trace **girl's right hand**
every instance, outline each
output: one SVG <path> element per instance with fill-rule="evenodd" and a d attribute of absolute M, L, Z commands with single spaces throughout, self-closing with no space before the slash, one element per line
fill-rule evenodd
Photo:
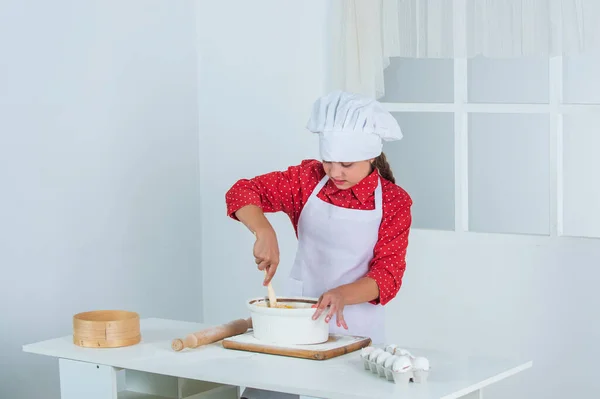
<path fill-rule="evenodd" d="M 273 277 L 277 269 L 280 260 L 280 256 L 276 234 L 273 228 L 270 226 L 255 232 L 256 238 L 253 250 L 254 257 L 259 270 L 267 270 L 263 285 L 267 286 Z"/>

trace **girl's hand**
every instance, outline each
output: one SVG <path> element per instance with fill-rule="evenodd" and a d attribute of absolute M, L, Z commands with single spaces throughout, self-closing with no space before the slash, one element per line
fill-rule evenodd
<path fill-rule="evenodd" d="M 256 238 L 253 250 L 254 257 L 259 270 L 267 270 L 263 285 L 266 286 L 271 281 L 277 269 L 280 260 L 280 256 L 276 234 L 273 228 L 269 226 L 269 228 L 262 229 L 255 232 Z"/>
<path fill-rule="evenodd" d="M 317 304 L 315 313 L 313 315 L 313 320 L 318 319 L 328 306 L 330 307 L 324 322 L 328 323 L 333 316 L 336 315 L 336 323 L 338 327 L 342 327 L 347 330 L 348 328 L 343 316 L 343 311 L 345 304 L 345 300 L 340 289 L 336 288 L 329 291 L 321 295 Z"/>

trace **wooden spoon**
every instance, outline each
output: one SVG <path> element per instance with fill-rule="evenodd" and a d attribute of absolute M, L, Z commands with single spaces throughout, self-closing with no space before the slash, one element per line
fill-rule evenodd
<path fill-rule="evenodd" d="M 277 307 L 277 301 L 275 293 L 273 288 L 271 282 L 269 282 L 267 287 L 269 300 L 269 307 Z M 267 276 L 267 271 L 265 268 L 265 276 Z"/>
<path fill-rule="evenodd" d="M 269 307 L 277 307 L 277 301 L 275 293 L 273 288 L 271 282 L 269 282 L 267 287 L 269 302 Z M 267 276 L 267 272 L 266 267 L 264 271 L 265 277 Z M 254 231 L 253 233 L 256 238 L 256 234 Z"/>

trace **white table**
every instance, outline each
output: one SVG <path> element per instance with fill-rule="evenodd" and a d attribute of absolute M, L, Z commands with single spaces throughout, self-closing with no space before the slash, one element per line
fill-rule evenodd
<path fill-rule="evenodd" d="M 406 386 L 397 385 L 364 370 L 358 351 L 326 361 L 309 360 L 223 349 L 220 343 L 181 352 L 174 352 L 170 346 L 172 339 L 208 327 L 203 324 L 151 318 L 141 320 L 142 342 L 130 347 L 103 349 L 79 347 L 73 344 L 71 335 L 23 346 L 25 352 L 55 357 L 59 359 L 61 395 L 62 399 L 150 399 L 183 398 L 196 399 L 239 398 L 239 387 L 251 387 L 318 398 L 349 399 L 385 398 L 422 399 L 481 398 L 481 389 L 531 367 L 533 362 L 501 359 L 477 358 L 407 348 L 416 354 L 428 357 L 432 367 L 429 380 L 426 384 L 411 383 Z"/>

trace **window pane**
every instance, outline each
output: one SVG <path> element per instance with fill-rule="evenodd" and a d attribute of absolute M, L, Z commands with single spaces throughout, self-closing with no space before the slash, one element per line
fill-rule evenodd
<path fill-rule="evenodd" d="M 472 114 L 469 119 L 469 226 L 471 231 L 486 232 L 536 234 L 549 234 L 549 119 L 547 115 L 511 114 Z"/>
<path fill-rule="evenodd" d="M 594 114 L 564 115 L 563 152 L 563 200 L 564 234 L 576 236 L 600 237 L 600 158 L 598 152 L 600 145 L 600 115 Z"/>
<path fill-rule="evenodd" d="M 454 94 L 453 59 L 414 59 L 394 57 L 390 59 L 390 64 L 384 71 L 385 96 L 379 100 L 383 102 L 434 103 L 441 102 L 452 103 Z"/>
<path fill-rule="evenodd" d="M 548 79 L 549 75 L 548 58 L 489 59 L 479 56 L 468 61 L 468 90 L 469 102 L 476 103 L 549 103 L 549 90 Z"/>
<path fill-rule="evenodd" d="M 407 191 L 413 200 L 412 214 L 413 218 L 413 227 L 427 229 L 454 230 L 454 118 L 452 113 L 394 113 L 402 128 L 404 136 L 402 140 L 386 144 L 385 151 L 396 178 L 396 183 Z"/>
<path fill-rule="evenodd" d="M 565 57 L 563 67 L 564 80 L 563 87 L 563 95 L 564 103 L 596 104 L 600 104 L 600 80 L 598 76 L 600 69 L 600 55 L 596 54 L 586 55 L 580 55 Z"/>

